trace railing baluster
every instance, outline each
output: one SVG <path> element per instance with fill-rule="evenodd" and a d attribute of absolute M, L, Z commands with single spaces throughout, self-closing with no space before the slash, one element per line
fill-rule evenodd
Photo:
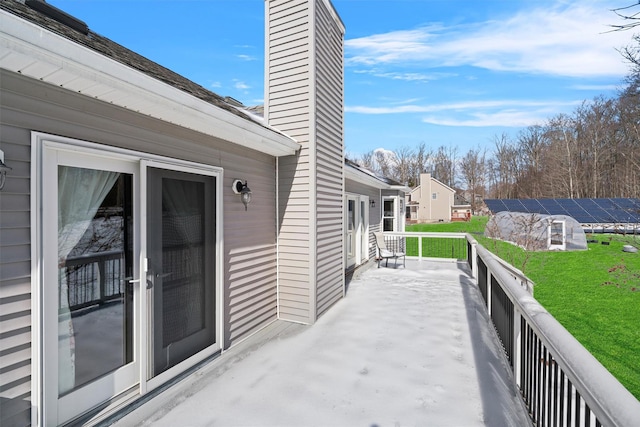
<path fill-rule="evenodd" d="M 560 393 L 559 391 L 560 397 L 559 420 L 560 421 L 562 426 L 566 425 L 564 422 L 565 399 L 565 377 L 564 373 L 561 369 L 560 372 Z"/>
<path fill-rule="evenodd" d="M 573 386 L 570 379 L 567 378 L 567 418 L 566 425 L 569 426 L 571 425 L 572 417 L 572 402 Z"/>
<path fill-rule="evenodd" d="M 553 427 L 558 427 L 558 407 L 559 403 L 558 398 L 558 364 L 553 359 L 553 402 L 554 400 L 553 407 Z"/>
<path fill-rule="evenodd" d="M 59 307 L 68 305 L 71 310 L 105 302 L 113 298 L 117 298 L 122 294 L 123 268 L 124 257 L 121 251 L 109 251 L 66 259 L 65 268 L 61 273 L 66 275 L 67 287 L 67 296 L 68 302 L 59 301 Z"/>
<path fill-rule="evenodd" d="M 541 363 L 542 374 L 541 389 L 542 394 L 541 403 L 541 417 L 540 415 L 541 422 L 544 426 L 544 422 L 546 414 L 547 392 L 546 383 L 547 385 L 547 349 L 543 346 L 542 356 Z"/>
<path fill-rule="evenodd" d="M 553 360 L 550 352 L 547 351 L 547 360 L 546 364 L 547 376 L 547 387 L 546 385 L 547 393 L 547 426 L 551 426 L 552 414 L 552 382 L 553 368 L 552 363 Z"/>
<path fill-rule="evenodd" d="M 581 401 L 581 397 L 578 391 L 576 389 L 575 406 L 575 426 L 578 427 L 580 426 L 580 417 Z"/>

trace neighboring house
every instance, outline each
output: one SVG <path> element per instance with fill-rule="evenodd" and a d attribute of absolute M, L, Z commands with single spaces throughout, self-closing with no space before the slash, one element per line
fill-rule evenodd
<path fill-rule="evenodd" d="M 472 207 L 470 203 L 461 195 L 456 193 L 454 196 L 454 203 L 451 209 L 451 221 L 469 221 L 472 216 Z"/>
<path fill-rule="evenodd" d="M 403 231 L 402 189 L 343 163 L 343 24 L 329 0 L 270 0 L 266 2 L 266 78 L 264 119 L 243 109 L 237 101 L 219 96 L 177 74 L 89 30 L 84 23 L 43 2 L 3 0 L 0 7 L 0 147 L 11 170 L 0 198 L 0 425 L 53 425 L 98 419 L 151 392 L 279 319 L 311 324 L 345 294 L 345 270 L 355 249 L 360 254 L 353 263 L 360 264 L 372 257 L 371 233 L 380 228 Z M 348 218 L 360 229 L 360 243 L 344 238 L 349 235 Z"/>
<path fill-rule="evenodd" d="M 425 222 L 451 221 L 452 217 L 452 208 L 455 204 L 455 190 L 447 186 L 431 176 L 431 174 L 420 174 L 420 185 L 411 190 L 408 197 L 406 217 L 412 221 L 420 223 Z"/>

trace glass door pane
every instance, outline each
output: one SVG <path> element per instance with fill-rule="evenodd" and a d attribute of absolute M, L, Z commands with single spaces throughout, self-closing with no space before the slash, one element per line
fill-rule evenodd
<path fill-rule="evenodd" d="M 62 396 L 111 372 L 133 361 L 133 289 L 127 279 L 133 275 L 133 233 L 132 174 L 64 166 L 58 166 L 58 393 Z"/>
<path fill-rule="evenodd" d="M 383 224 L 382 224 L 384 232 L 389 231 L 395 231 L 395 200 L 391 198 L 383 200 Z"/>
<path fill-rule="evenodd" d="M 148 230 L 149 282 L 153 290 L 153 352 L 152 375 L 155 376 L 215 343 L 214 321 L 215 317 L 215 282 L 214 277 L 215 253 L 215 184 L 215 178 L 191 173 L 149 168 Z"/>
<path fill-rule="evenodd" d="M 351 199 L 348 199 L 347 225 L 347 253 L 349 258 L 352 258 L 355 254 L 355 225 L 356 219 L 355 204 L 355 200 Z"/>
<path fill-rule="evenodd" d="M 564 222 L 554 222 L 549 226 L 550 244 L 552 246 L 560 246 L 564 245 Z"/>

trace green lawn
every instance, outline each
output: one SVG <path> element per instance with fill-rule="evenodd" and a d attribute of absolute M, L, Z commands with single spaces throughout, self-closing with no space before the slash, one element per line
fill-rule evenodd
<path fill-rule="evenodd" d="M 622 246 L 631 242 L 640 247 L 640 240 L 631 241 L 629 237 L 603 235 L 589 236 L 590 240 L 595 238 L 599 243 L 590 243 L 588 251 L 562 252 L 526 252 L 508 243 L 496 241 L 474 234 L 479 243 L 525 273 L 536 285 L 534 290 L 535 298 L 640 400 L 640 253 L 631 254 L 622 251 Z M 487 221 L 480 218 L 474 223 L 427 224 L 407 227 L 407 231 L 456 231 L 477 233 Z M 601 245 L 602 240 L 611 244 Z"/>

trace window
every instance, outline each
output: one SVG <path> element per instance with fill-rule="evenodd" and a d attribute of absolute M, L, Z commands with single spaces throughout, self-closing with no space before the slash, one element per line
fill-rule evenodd
<path fill-rule="evenodd" d="M 396 231 L 395 226 L 396 222 L 395 213 L 395 198 L 385 198 L 383 201 L 383 231 Z"/>
<path fill-rule="evenodd" d="M 437 193 L 433 192 L 435 193 L 432 193 L 432 199 L 435 199 L 433 200 L 437 199 Z"/>

